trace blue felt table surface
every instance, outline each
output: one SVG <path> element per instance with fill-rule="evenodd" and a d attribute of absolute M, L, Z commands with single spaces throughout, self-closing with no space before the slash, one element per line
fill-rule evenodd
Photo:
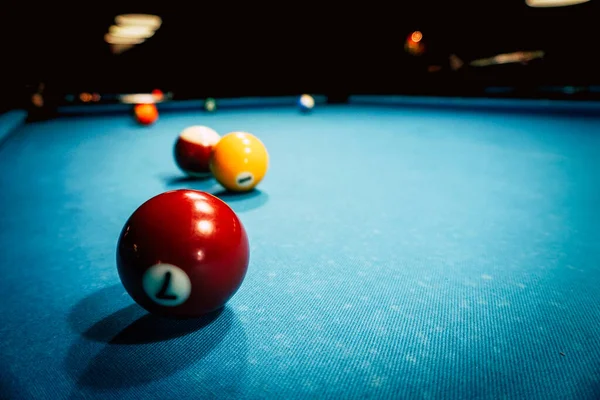
<path fill-rule="evenodd" d="M 114 115 L 65 118 L 25 125 L 0 146 L 0 361 L 0 390 L 4 399 L 395 398 L 600 399 L 600 118 L 499 113 L 495 112 L 347 105 L 318 107 L 311 115 L 301 115 L 292 107 L 220 110 L 212 116 L 195 111 L 163 113 L 153 127 L 136 126 L 130 116 Z M 133 303 L 120 284 L 115 264 L 116 239 L 126 219 L 143 201 L 163 191 L 184 187 L 220 192 L 216 182 L 184 182 L 171 156 L 175 136 L 188 125 L 207 124 L 221 133 L 237 130 L 250 131 L 262 139 L 271 153 L 271 167 L 258 192 L 239 197 L 223 197 L 241 217 L 251 241 L 251 260 L 246 281 L 222 313 L 209 320 L 174 322 L 154 319 Z"/>

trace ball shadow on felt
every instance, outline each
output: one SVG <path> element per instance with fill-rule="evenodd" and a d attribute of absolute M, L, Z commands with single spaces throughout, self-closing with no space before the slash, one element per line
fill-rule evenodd
<path fill-rule="evenodd" d="M 121 284 L 115 284 L 110 286 L 103 288 L 85 297 L 72 307 L 68 316 L 68 323 L 72 330 L 77 334 L 88 340 L 107 343 L 121 331 L 126 326 L 147 314 L 145 310 L 135 304 L 124 288 Z"/>
<path fill-rule="evenodd" d="M 195 177 L 186 175 L 182 173 L 181 175 L 172 175 L 163 177 L 164 182 L 169 189 L 190 189 L 201 190 L 205 191 L 210 189 L 217 185 L 216 181 L 212 176 L 200 177 Z"/>
<path fill-rule="evenodd" d="M 201 361 L 217 350 L 219 359 L 228 364 L 228 375 L 241 379 L 245 370 L 248 350 L 245 332 L 234 311 L 226 306 L 215 312 L 200 318 L 180 320 L 166 319 L 149 314 L 135 304 L 131 304 L 94 322 L 88 317 L 88 327 L 84 329 L 77 329 L 81 337 L 72 344 L 64 361 L 65 368 L 82 390 L 88 389 L 96 391 L 138 386 L 150 382 L 166 379 L 178 372 L 190 368 L 196 368 L 198 376 L 212 376 L 220 369 L 212 365 L 203 365 Z M 105 298 L 106 293 L 115 290 L 111 287 L 104 290 L 104 295 L 95 293 L 88 302 L 87 312 L 92 311 L 90 305 Z M 81 313 L 84 308 L 79 304 L 74 307 L 76 313 Z"/>
<path fill-rule="evenodd" d="M 225 202 L 236 212 L 243 212 L 253 210 L 262 207 L 268 202 L 269 198 L 268 194 L 261 190 L 255 188 L 255 189 L 245 192 L 236 192 L 224 190 L 219 190 L 211 193 Z"/>
<path fill-rule="evenodd" d="M 211 194 L 219 198 L 225 202 L 236 212 L 244 212 L 256 209 L 262 207 L 268 202 L 269 198 L 267 193 L 259 189 L 255 188 L 249 191 L 243 192 L 237 192 L 226 190 L 211 176 L 204 178 L 200 178 L 190 177 L 184 174 L 180 175 L 172 175 L 163 177 L 167 190 L 183 189 L 187 189 L 203 191 Z"/>

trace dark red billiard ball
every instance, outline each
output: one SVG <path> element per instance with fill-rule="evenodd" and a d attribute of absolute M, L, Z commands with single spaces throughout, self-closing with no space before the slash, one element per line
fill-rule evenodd
<path fill-rule="evenodd" d="M 210 163 L 210 158 L 215 145 L 220 141 L 220 135 L 214 130 L 205 126 L 190 126 L 181 132 L 176 141 L 174 148 L 174 156 L 176 163 L 181 170 L 189 176 L 198 177 L 207 177 L 211 176 Z"/>
<path fill-rule="evenodd" d="M 133 300 L 151 313 L 165 317 L 182 318 L 198 317 L 223 307 L 240 287 L 245 277 L 249 262 L 249 241 L 244 227 L 238 217 L 228 205 L 217 197 L 201 191 L 181 189 L 162 193 L 143 203 L 129 218 L 123 228 L 117 243 L 117 261 L 118 273 L 122 283 Z"/>

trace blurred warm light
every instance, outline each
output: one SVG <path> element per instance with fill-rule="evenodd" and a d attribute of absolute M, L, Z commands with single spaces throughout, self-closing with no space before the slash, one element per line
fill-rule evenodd
<path fill-rule="evenodd" d="M 91 101 L 92 99 L 92 95 L 90 93 L 84 92 L 85 93 L 81 93 L 79 97 L 82 102 L 86 102 L 86 103 Z"/>
<path fill-rule="evenodd" d="M 118 15 L 115 19 L 115 24 L 123 26 L 140 26 L 149 28 L 153 30 L 157 30 L 162 24 L 162 19 L 156 15 L 142 14 L 124 14 L 122 15 Z"/>
<path fill-rule="evenodd" d="M 145 93 L 139 93 L 135 94 L 131 94 L 121 95 L 119 99 L 121 103 L 128 104 L 153 104 L 159 102 L 154 95 Z"/>
<path fill-rule="evenodd" d="M 153 29 L 145 26 L 128 26 L 112 25 L 109 29 L 108 34 L 113 37 L 124 38 L 147 39 L 153 36 L 155 32 Z"/>
<path fill-rule="evenodd" d="M 93 93 L 92 96 L 92 101 L 95 102 L 99 102 L 101 98 L 100 94 L 98 93 Z"/>
<path fill-rule="evenodd" d="M 120 45 L 134 45 L 143 43 L 146 40 L 142 38 L 126 37 L 121 37 L 115 36 L 109 33 L 107 33 L 104 37 L 105 42 L 109 44 Z"/>
<path fill-rule="evenodd" d="M 559 7 L 575 5 L 585 3 L 590 0 L 526 0 L 526 4 L 530 7 L 538 7 L 542 8 L 549 7 Z"/>
<path fill-rule="evenodd" d="M 537 59 L 543 58 L 545 54 L 543 51 L 519 51 L 517 52 L 500 54 L 493 57 L 478 59 L 471 62 L 470 63 L 471 66 L 479 67 L 483 67 L 493 65 L 507 64 L 514 63 L 522 63 Z"/>
<path fill-rule="evenodd" d="M 39 108 L 43 107 L 44 103 L 44 100 L 42 95 L 38 93 L 37 93 L 33 95 L 31 99 L 33 105 Z"/>
<path fill-rule="evenodd" d="M 456 71 L 463 67 L 464 63 L 456 54 L 452 54 L 449 56 L 449 60 L 450 68 L 454 71 Z"/>
<path fill-rule="evenodd" d="M 442 67 L 438 65 L 431 65 L 426 69 L 431 73 L 438 72 L 442 70 Z"/>
<path fill-rule="evenodd" d="M 114 54 L 120 54 L 134 47 L 136 45 L 132 44 L 111 44 L 110 47 L 110 51 Z"/>
<path fill-rule="evenodd" d="M 423 36 L 421 32 L 420 31 L 416 31 L 411 34 L 411 40 L 416 43 L 420 42 L 422 40 Z"/>
<path fill-rule="evenodd" d="M 415 42 L 411 39 L 407 40 L 404 47 L 406 51 L 412 55 L 417 56 L 418 56 L 422 55 L 425 51 L 425 47 L 422 42 Z"/>
<path fill-rule="evenodd" d="M 162 24 L 161 18 L 155 15 L 143 14 L 123 14 L 115 17 L 115 25 L 111 25 L 103 40 L 110 45 L 110 49 L 113 54 L 120 54 L 132 48 L 136 45 L 142 44 L 148 39 L 152 37 Z"/>

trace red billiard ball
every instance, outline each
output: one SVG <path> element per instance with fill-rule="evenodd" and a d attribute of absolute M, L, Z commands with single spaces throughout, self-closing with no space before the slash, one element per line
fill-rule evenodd
<path fill-rule="evenodd" d="M 159 89 L 154 89 L 151 93 L 154 98 L 158 101 L 163 101 L 164 99 L 164 93 Z"/>
<path fill-rule="evenodd" d="M 217 197 L 201 191 L 181 189 L 162 193 L 146 201 L 128 219 L 119 237 L 117 247 L 117 267 L 121 282 L 133 300 L 151 313 L 165 317 L 182 318 L 198 317 L 223 307 L 239 289 L 245 277 L 249 262 L 249 241 L 244 227 L 238 217 L 228 205 Z"/>
<path fill-rule="evenodd" d="M 138 122 L 143 125 L 149 125 L 155 122 L 158 118 L 158 110 L 155 104 L 149 103 L 142 104 L 135 104 L 134 110 L 135 116 Z"/>
<path fill-rule="evenodd" d="M 205 126 L 190 126 L 182 131 L 176 141 L 174 148 L 174 156 L 176 163 L 181 170 L 190 176 L 197 177 L 211 177 L 210 160 L 214 147 L 220 141 L 220 135 L 214 130 Z"/>

